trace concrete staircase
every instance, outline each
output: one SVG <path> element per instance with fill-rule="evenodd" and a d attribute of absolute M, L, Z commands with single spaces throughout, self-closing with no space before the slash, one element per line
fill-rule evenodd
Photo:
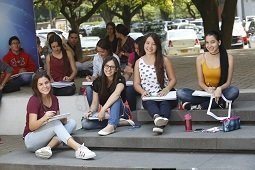
<path fill-rule="evenodd" d="M 243 90 L 238 99 L 233 105 L 232 114 L 241 116 L 241 129 L 236 131 L 228 132 L 207 133 L 201 132 L 185 132 L 182 118 L 186 111 L 173 110 L 171 120 L 163 135 L 156 135 L 152 133 L 153 124 L 151 119 L 143 109 L 133 113 L 135 120 L 142 123 L 141 128 L 133 128 L 129 126 L 119 127 L 116 132 L 108 136 L 102 137 L 97 134 L 98 130 L 92 130 L 86 131 L 82 129 L 76 131 L 73 137 L 78 141 L 83 143 L 97 153 L 97 157 L 92 160 L 78 160 L 74 158 L 74 152 L 66 147 L 60 149 L 56 149 L 52 158 L 48 160 L 37 159 L 34 154 L 24 150 L 20 150 L 4 155 L 0 158 L 0 169 L 17 169 L 21 170 L 30 169 L 48 169 L 52 170 L 59 169 L 119 169 L 199 169 L 254 169 L 255 165 L 254 161 L 255 155 L 255 126 L 253 125 L 255 121 L 255 96 L 253 91 Z M 201 111 L 191 111 L 193 123 L 193 129 L 200 128 L 206 129 L 217 126 L 221 126 L 221 123 L 207 115 L 205 110 Z M 227 111 L 217 109 L 213 112 L 218 115 L 225 115 Z"/>

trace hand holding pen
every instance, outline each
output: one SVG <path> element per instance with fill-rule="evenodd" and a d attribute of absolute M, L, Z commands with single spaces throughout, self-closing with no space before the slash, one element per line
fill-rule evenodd
<path fill-rule="evenodd" d="M 44 115 L 44 117 L 46 118 L 46 122 L 47 121 L 51 118 L 56 115 L 56 111 L 46 111 Z"/>

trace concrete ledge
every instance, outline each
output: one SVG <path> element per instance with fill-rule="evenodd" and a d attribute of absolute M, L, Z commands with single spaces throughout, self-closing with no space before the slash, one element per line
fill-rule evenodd
<path fill-rule="evenodd" d="M 15 169 L 22 170 L 40 170 L 44 169 L 51 170 L 82 170 L 86 169 L 91 170 L 125 170 L 132 169 L 132 170 L 171 169 L 187 170 L 190 169 L 217 170 L 221 169 L 228 170 L 252 170 L 255 166 L 253 154 L 231 153 L 199 153 L 193 152 L 189 153 L 177 152 L 162 152 L 140 151 L 119 151 L 115 150 L 101 151 L 96 151 L 97 156 L 92 160 L 79 160 L 74 158 L 74 152 L 71 150 L 63 150 L 59 152 L 58 151 L 54 152 L 52 158 L 47 160 L 39 159 L 34 156 L 34 153 L 30 153 L 21 149 L 20 151 L 16 151 L 0 157 L 0 167 L 4 170 L 11 170 Z"/>
<path fill-rule="evenodd" d="M 22 134 L 25 126 L 26 112 L 27 103 L 29 99 L 29 98 L 32 94 L 31 90 L 27 88 L 25 88 L 18 92 L 8 94 L 4 94 L 1 105 L 0 110 L 0 135 L 17 135 Z M 71 118 L 75 119 L 77 123 L 77 129 L 81 128 L 81 118 L 84 112 L 88 110 L 88 106 L 86 97 L 81 95 L 77 95 L 69 96 L 58 96 L 60 107 L 60 113 L 71 113 Z"/>
<path fill-rule="evenodd" d="M 152 133 L 153 124 L 144 124 L 141 128 L 131 129 L 128 127 L 119 127 L 116 132 L 108 136 L 102 137 L 97 134 L 98 130 L 79 130 L 73 135 L 75 139 L 81 142 L 86 141 L 87 146 L 97 148 L 104 148 L 119 149 L 123 148 L 127 149 L 148 149 L 152 151 L 163 149 L 165 151 L 178 150 L 207 151 L 219 151 L 223 152 L 230 151 L 255 151 L 255 133 L 254 135 L 255 127 L 253 126 L 246 126 L 242 125 L 240 129 L 235 131 L 229 132 L 206 133 L 204 132 L 185 132 L 184 125 L 170 125 L 165 128 L 163 135 L 156 135 Z M 193 125 L 193 129 L 200 128 L 206 129 L 217 126 L 221 126 L 221 123 L 211 125 Z"/>
<path fill-rule="evenodd" d="M 0 108 L 0 135 L 15 135 L 22 134 L 25 125 L 26 109 L 27 103 L 29 98 L 32 94 L 32 89 L 27 87 L 18 92 L 6 94 L 4 94 Z M 86 97 L 81 95 L 77 95 L 70 96 L 58 96 L 60 104 L 60 112 L 64 113 L 68 112 L 71 113 L 71 118 L 75 119 L 77 123 L 77 129 L 81 128 L 81 118 L 84 112 L 88 110 L 88 106 Z M 255 112 L 255 96 L 253 90 L 247 90 L 242 92 L 239 98 L 233 105 L 232 114 L 241 116 L 241 121 L 246 122 L 255 122 L 254 110 Z M 206 114 L 206 110 L 202 110 L 200 111 L 191 111 L 192 117 L 193 122 L 217 122 L 216 120 Z M 148 114 L 146 110 L 138 110 L 133 113 L 133 118 L 138 121 L 145 122 L 151 122 L 152 120 Z M 183 115 L 186 113 L 177 109 L 173 109 L 170 121 L 173 122 L 178 122 L 183 121 Z M 215 114 L 221 115 L 222 116 L 226 114 L 226 110 L 215 110 Z M 141 100 L 138 100 L 137 104 L 138 108 L 141 107 Z"/>
<path fill-rule="evenodd" d="M 236 115 L 241 117 L 241 121 L 248 122 L 254 122 L 255 120 L 254 112 L 255 110 L 255 101 L 237 101 L 233 104 L 232 109 L 232 115 Z M 217 122 L 219 121 L 206 114 L 207 110 L 193 110 L 188 112 L 191 113 L 193 122 Z M 135 120 L 142 122 L 151 122 L 153 118 L 151 118 L 146 110 L 136 110 L 138 111 L 134 111 L 132 115 Z M 186 113 L 186 111 L 175 108 L 172 111 L 170 122 L 183 121 L 183 117 Z M 213 113 L 219 116 L 227 116 L 227 110 L 225 109 L 215 109 L 211 111 L 213 112 Z"/>

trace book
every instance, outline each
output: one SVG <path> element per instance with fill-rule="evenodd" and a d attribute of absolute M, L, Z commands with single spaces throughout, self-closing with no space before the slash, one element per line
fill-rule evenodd
<path fill-rule="evenodd" d="M 66 86 L 71 86 L 75 83 L 74 82 L 62 81 L 58 81 L 60 82 L 55 82 L 51 83 L 52 87 L 59 88 L 68 87 Z"/>
<path fill-rule="evenodd" d="M 155 94 L 151 96 L 146 96 L 142 98 L 143 101 L 150 100 L 160 101 L 167 100 L 176 100 L 177 99 L 176 95 L 176 91 L 170 91 L 167 95 L 163 96 L 156 96 Z"/>
<path fill-rule="evenodd" d="M 89 120 L 98 120 L 98 112 L 94 112 L 91 116 L 88 117 Z M 107 111 L 105 114 L 105 119 L 108 119 L 109 118 L 109 114 Z"/>
<path fill-rule="evenodd" d="M 92 85 L 92 81 L 84 81 L 83 80 L 82 85 L 88 86 L 91 86 Z M 132 86 L 133 85 L 133 81 L 126 81 L 126 86 Z"/>
<path fill-rule="evenodd" d="M 90 81 L 84 81 L 83 80 L 82 85 L 88 86 L 92 86 L 92 83 L 94 82 Z"/>
<path fill-rule="evenodd" d="M 127 81 L 126 82 L 126 86 L 132 86 L 133 85 L 133 81 L 129 80 Z"/>
<path fill-rule="evenodd" d="M 192 94 L 192 96 L 196 96 L 205 97 L 211 97 L 212 94 L 208 93 L 209 92 L 199 90 L 195 90 Z"/>
<path fill-rule="evenodd" d="M 66 117 L 70 116 L 70 113 L 64 113 L 62 114 L 56 115 L 49 119 L 48 122 L 54 121 L 55 120 L 59 120 L 64 118 L 68 118 Z"/>
<path fill-rule="evenodd" d="M 20 73 L 11 75 L 11 78 L 14 78 L 18 77 L 23 74 L 31 74 L 31 76 L 35 73 L 33 72 L 22 72 Z"/>

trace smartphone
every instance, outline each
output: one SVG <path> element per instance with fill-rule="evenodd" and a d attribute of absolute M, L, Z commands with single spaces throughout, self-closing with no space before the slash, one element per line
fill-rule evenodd
<path fill-rule="evenodd" d="M 202 132 L 206 129 L 200 128 L 198 128 L 193 131 L 195 132 Z"/>

